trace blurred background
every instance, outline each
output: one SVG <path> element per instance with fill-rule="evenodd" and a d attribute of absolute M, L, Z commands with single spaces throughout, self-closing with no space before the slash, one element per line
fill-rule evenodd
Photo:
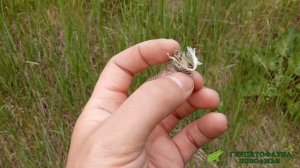
<path fill-rule="evenodd" d="M 188 45 L 197 48 L 197 55 L 204 64 L 197 69 L 205 79 L 205 85 L 218 91 L 222 101 L 217 111 L 223 112 L 229 119 L 229 130 L 211 143 L 203 147 L 201 152 L 196 154 L 187 167 L 211 166 L 216 167 L 299 167 L 300 133 L 300 0 L 294 0 L 186 0 L 126 0 L 122 1 L 86 0 L 0 0 L 0 167 L 64 167 L 67 155 L 72 130 L 77 118 L 88 99 L 102 69 L 111 57 L 121 51 L 135 44 L 146 40 L 158 38 L 172 38 L 178 41 L 184 50 Z M 282 158 L 280 164 L 239 164 L 237 158 L 230 157 L 230 151 L 291 151 L 295 154 L 293 158 Z M 138 87 L 150 76 L 159 71 L 160 66 L 156 66 L 137 75 L 132 85 L 130 93 Z M 225 151 L 219 161 L 213 165 L 208 164 L 203 153 L 209 154 L 217 150 Z M 208 110 L 200 110 L 183 120 L 174 131 L 172 136 L 189 122 L 205 114 Z"/>

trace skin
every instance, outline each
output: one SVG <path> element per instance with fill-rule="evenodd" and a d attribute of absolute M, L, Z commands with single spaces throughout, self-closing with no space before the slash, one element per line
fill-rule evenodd
<path fill-rule="evenodd" d="M 169 133 L 181 119 L 198 109 L 213 109 L 217 107 L 219 103 L 219 97 L 217 92 L 213 90 L 203 86 L 203 77 L 197 72 L 193 72 L 191 76 L 181 73 L 175 73 L 170 76 L 151 81 L 146 82 L 128 97 L 127 93 L 133 78 L 133 75 L 147 68 L 151 65 L 165 63 L 169 59 L 167 53 L 174 54 L 173 52 L 180 49 L 179 45 L 175 40 L 161 39 L 157 39 L 143 42 L 129 48 L 113 57 L 108 63 L 102 72 L 91 97 L 77 120 L 72 136 L 70 148 L 67 163 L 67 168 L 80 167 L 86 167 L 90 168 L 97 167 L 167 167 L 178 168 L 183 167 L 191 158 L 196 151 L 205 144 L 223 133 L 227 128 L 227 119 L 223 114 L 215 112 L 209 113 L 189 124 L 173 137 L 169 137 Z"/>

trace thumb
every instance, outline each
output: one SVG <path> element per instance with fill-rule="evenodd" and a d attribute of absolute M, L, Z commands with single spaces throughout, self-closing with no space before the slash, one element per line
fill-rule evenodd
<path fill-rule="evenodd" d="M 158 124 L 168 115 L 175 111 L 183 102 L 185 102 L 192 92 L 193 91 L 194 83 L 191 77 L 183 73 L 178 73 L 173 74 L 170 76 L 147 82 L 139 88 L 125 101 L 111 117 L 108 122 L 116 126 L 117 123 L 118 132 L 127 135 L 127 137 L 136 138 L 146 140 L 148 136 L 152 131 L 155 127 Z"/>

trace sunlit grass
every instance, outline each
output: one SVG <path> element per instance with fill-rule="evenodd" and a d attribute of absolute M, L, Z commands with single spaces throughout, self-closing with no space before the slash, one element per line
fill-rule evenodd
<path fill-rule="evenodd" d="M 257 0 L 227 1 L 218 0 L 214 1 L 195 0 L 183 1 L 140 1 L 136 0 L 120 1 L 99 1 L 95 0 L 85 1 L 78 0 L 68 1 L 63 0 L 49 1 L 0 0 L 0 128 L 0 167 L 63 167 L 66 159 L 71 132 L 78 115 L 88 99 L 102 69 L 110 57 L 130 46 L 145 40 L 157 38 L 172 38 L 178 41 L 184 49 L 187 45 L 196 47 L 203 65 L 197 70 L 203 74 L 207 86 L 219 91 L 222 103 L 217 110 L 226 114 L 229 120 L 229 130 L 221 137 L 203 149 L 207 154 L 222 148 L 224 153 L 217 165 L 225 167 L 235 167 L 238 163 L 230 157 L 229 152 L 234 151 L 286 151 L 290 146 L 299 155 L 300 89 L 300 3 L 295 0 L 261 1 Z M 138 74 L 132 85 L 131 92 L 150 76 L 157 72 L 157 69 L 151 69 L 144 73 Z M 279 167 L 292 167 L 300 164 L 297 157 L 283 160 Z M 191 120 L 202 115 L 205 111 L 200 111 L 187 119 Z M 198 156 L 189 166 L 198 167 Z M 186 122 L 179 124 L 180 129 Z"/>

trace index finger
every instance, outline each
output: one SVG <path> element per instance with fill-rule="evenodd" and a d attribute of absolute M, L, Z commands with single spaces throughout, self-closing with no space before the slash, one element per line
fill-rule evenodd
<path fill-rule="evenodd" d="M 93 92 L 92 97 L 97 98 L 103 99 L 103 95 L 108 95 L 107 97 L 105 96 L 104 99 L 109 100 L 115 100 L 119 102 L 112 106 L 117 106 L 123 102 L 127 97 L 127 93 L 133 78 L 134 74 L 135 74 L 147 68 L 152 65 L 167 62 L 169 58 L 167 54 L 168 53 L 171 55 L 180 48 L 179 44 L 175 40 L 169 39 L 157 39 L 143 42 L 136 45 L 127 49 L 111 58 L 110 60 L 102 72 Z M 112 109 L 106 109 L 110 111 Z"/>

